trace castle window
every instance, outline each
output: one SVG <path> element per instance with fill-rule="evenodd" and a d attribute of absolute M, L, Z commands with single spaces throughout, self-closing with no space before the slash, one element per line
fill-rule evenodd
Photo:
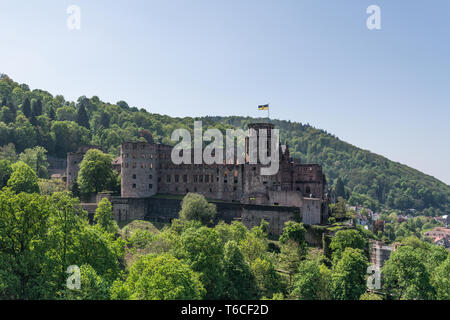
<path fill-rule="evenodd" d="M 233 189 L 233 191 L 236 191 L 237 189 L 238 188 L 234 186 Z"/>
<path fill-rule="evenodd" d="M 136 184 L 133 184 L 132 187 L 134 190 L 136 188 Z"/>
<path fill-rule="evenodd" d="M 238 177 L 238 170 L 235 170 L 234 172 L 234 176 L 237 177 Z"/>
<path fill-rule="evenodd" d="M 177 182 L 178 184 L 179 180 L 179 175 L 175 175 L 175 182 Z"/>
<path fill-rule="evenodd" d="M 209 183 L 209 175 L 205 175 L 205 182 L 208 183 Z"/>
<path fill-rule="evenodd" d="M 137 175 L 133 174 L 132 179 L 136 179 L 136 176 Z"/>
<path fill-rule="evenodd" d="M 134 162 L 132 167 L 135 168 L 136 168 L 137 164 Z"/>
<path fill-rule="evenodd" d="M 194 192 L 197 192 L 197 188 L 195 186 L 194 188 Z"/>
<path fill-rule="evenodd" d="M 153 154 L 150 154 L 149 157 L 151 159 L 153 159 Z"/>
<path fill-rule="evenodd" d="M 149 184 L 149 189 L 153 189 L 153 185 L 151 184 Z"/>
<path fill-rule="evenodd" d="M 199 182 L 202 183 L 203 181 L 203 175 L 199 175 Z"/>
<path fill-rule="evenodd" d="M 306 188 L 306 194 L 310 194 L 311 192 L 310 188 L 308 185 Z"/>
<path fill-rule="evenodd" d="M 210 193 L 214 192 L 213 191 L 212 188 L 209 189 Z"/>
<path fill-rule="evenodd" d="M 234 179 L 234 183 L 237 184 L 238 183 L 238 179 Z"/>
<path fill-rule="evenodd" d="M 128 168 L 129 166 L 129 164 L 127 163 L 125 163 L 125 168 Z"/>
<path fill-rule="evenodd" d="M 161 182 L 161 177 L 158 177 L 158 182 Z"/>
<path fill-rule="evenodd" d="M 145 163 L 142 163 L 141 166 L 141 168 L 145 168 Z"/>
<path fill-rule="evenodd" d="M 171 181 L 171 175 L 167 175 L 167 182 L 170 183 Z"/>
<path fill-rule="evenodd" d="M 187 175 L 183 175 L 183 182 L 185 182 L 186 184 L 187 180 Z"/>
<path fill-rule="evenodd" d="M 132 155 L 133 159 L 136 159 L 137 155 L 136 157 L 136 154 L 134 154 Z"/>
<path fill-rule="evenodd" d="M 151 169 L 153 169 L 153 164 L 151 162 L 149 165 L 150 170 Z"/>
<path fill-rule="evenodd" d="M 196 183 L 198 179 L 197 180 L 197 175 L 193 175 L 194 184 L 195 183 Z"/>

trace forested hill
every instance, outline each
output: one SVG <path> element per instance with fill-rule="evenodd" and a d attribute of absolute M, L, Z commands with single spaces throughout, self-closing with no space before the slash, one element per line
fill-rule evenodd
<path fill-rule="evenodd" d="M 50 156 L 65 157 L 67 152 L 75 151 L 79 146 L 89 144 L 99 145 L 112 154 L 117 154 L 118 146 L 125 141 L 145 140 L 149 133 L 157 140 L 171 144 L 170 138 L 172 131 L 180 127 L 192 129 L 194 118 L 176 118 L 150 113 L 143 109 L 128 106 L 123 100 L 113 104 L 103 102 L 96 96 L 89 98 L 82 96 L 75 102 L 66 101 L 62 95 L 54 96 L 46 91 L 32 90 L 25 84 L 18 84 L 5 75 L 1 75 L 0 83 L 0 159 L 16 160 L 18 154 L 29 148 L 41 146 L 47 150 Z M 307 163 L 318 163 L 323 166 L 327 179 L 335 194 L 346 197 L 351 204 L 362 204 L 373 209 L 386 207 L 404 210 L 413 209 L 427 215 L 439 215 L 447 213 L 450 207 L 450 186 L 432 177 L 401 164 L 393 162 L 383 157 L 358 148 L 341 140 L 326 132 L 304 124 L 288 121 L 271 120 L 280 130 L 282 141 L 289 144 L 292 155 Z M 240 117 L 203 117 L 204 128 L 215 127 L 222 130 L 232 127 L 245 128 L 247 124 L 258 119 Z"/>

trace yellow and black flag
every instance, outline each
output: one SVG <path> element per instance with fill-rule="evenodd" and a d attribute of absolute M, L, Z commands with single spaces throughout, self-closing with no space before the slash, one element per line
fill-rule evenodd
<path fill-rule="evenodd" d="M 269 104 L 265 104 L 267 105 L 260 105 L 258 106 L 258 110 L 269 110 Z"/>

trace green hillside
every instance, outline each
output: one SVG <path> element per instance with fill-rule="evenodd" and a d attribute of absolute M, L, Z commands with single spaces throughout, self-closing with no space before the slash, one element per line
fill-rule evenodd
<path fill-rule="evenodd" d="M 75 102 L 66 101 L 62 95 L 54 96 L 46 91 L 32 90 L 25 84 L 18 84 L 4 74 L 0 79 L 0 160 L 6 159 L 14 163 L 18 154 L 29 148 L 40 146 L 45 148 L 50 156 L 65 157 L 67 152 L 74 151 L 81 145 L 92 144 L 99 145 L 112 154 L 117 154 L 119 146 L 122 142 L 144 140 L 149 134 L 165 143 L 172 144 L 170 137 L 172 131 L 178 128 L 192 129 L 194 118 L 177 118 L 156 114 L 152 114 L 143 109 L 128 106 L 123 100 L 113 104 L 103 102 L 96 96 L 89 98 L 82 96 Z M 362 204 L 373 209 L 390 208 L 403 210 L 414 209 L 426 215 L 440 215 L 449 212 L 450 196 L 450 186 L 432 177 L 401 164 L 393 162 L 383 157 L 361 149 L 342 141 L 325 131 L 303 124 L 289 121 L 271 120 L 280 130 L 282 141 L 289 144 L 292 155 L 308 163 L 318 163 L 323 166 L 326 175 L 334 194 L 347 198 L 351 204 Z M 240 117 L 203 117 L 204 128 L 214 127 L 222 130 L 233 127 L 245 128 L 247 124 L 259 119 Z"/>

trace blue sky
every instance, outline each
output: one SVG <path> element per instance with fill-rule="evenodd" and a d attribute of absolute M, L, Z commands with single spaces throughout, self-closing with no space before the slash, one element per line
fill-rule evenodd
<path fill-rule="evenodd" d="M 272 118 L 304 122 L 325 130 L 355 145 L 416 168 L 449 184 L 450 134 L 450 1 L 322 0 L 229 0 L 225 1 L 207 0 L 116 1 L 70 0 L 47 1 L 1 0 L 0 5 L 0 72 L 6 73 L 16 81 L 74 100 L 81 95 L 97 95 L 103 100 L 111 102 L 125 100 L 132 106 L 143 107 L 151 112 L 179 116 L 223 115 L 265 116 L 256 109 L 258 104 L 270 103 Z M 381 8 L 381 30 L 371 31 L 366 28 L 366 8 L 373 3 Z M 66 8 L 73 4 L 81 7 L 81 30 L 68 31 Z"/>

